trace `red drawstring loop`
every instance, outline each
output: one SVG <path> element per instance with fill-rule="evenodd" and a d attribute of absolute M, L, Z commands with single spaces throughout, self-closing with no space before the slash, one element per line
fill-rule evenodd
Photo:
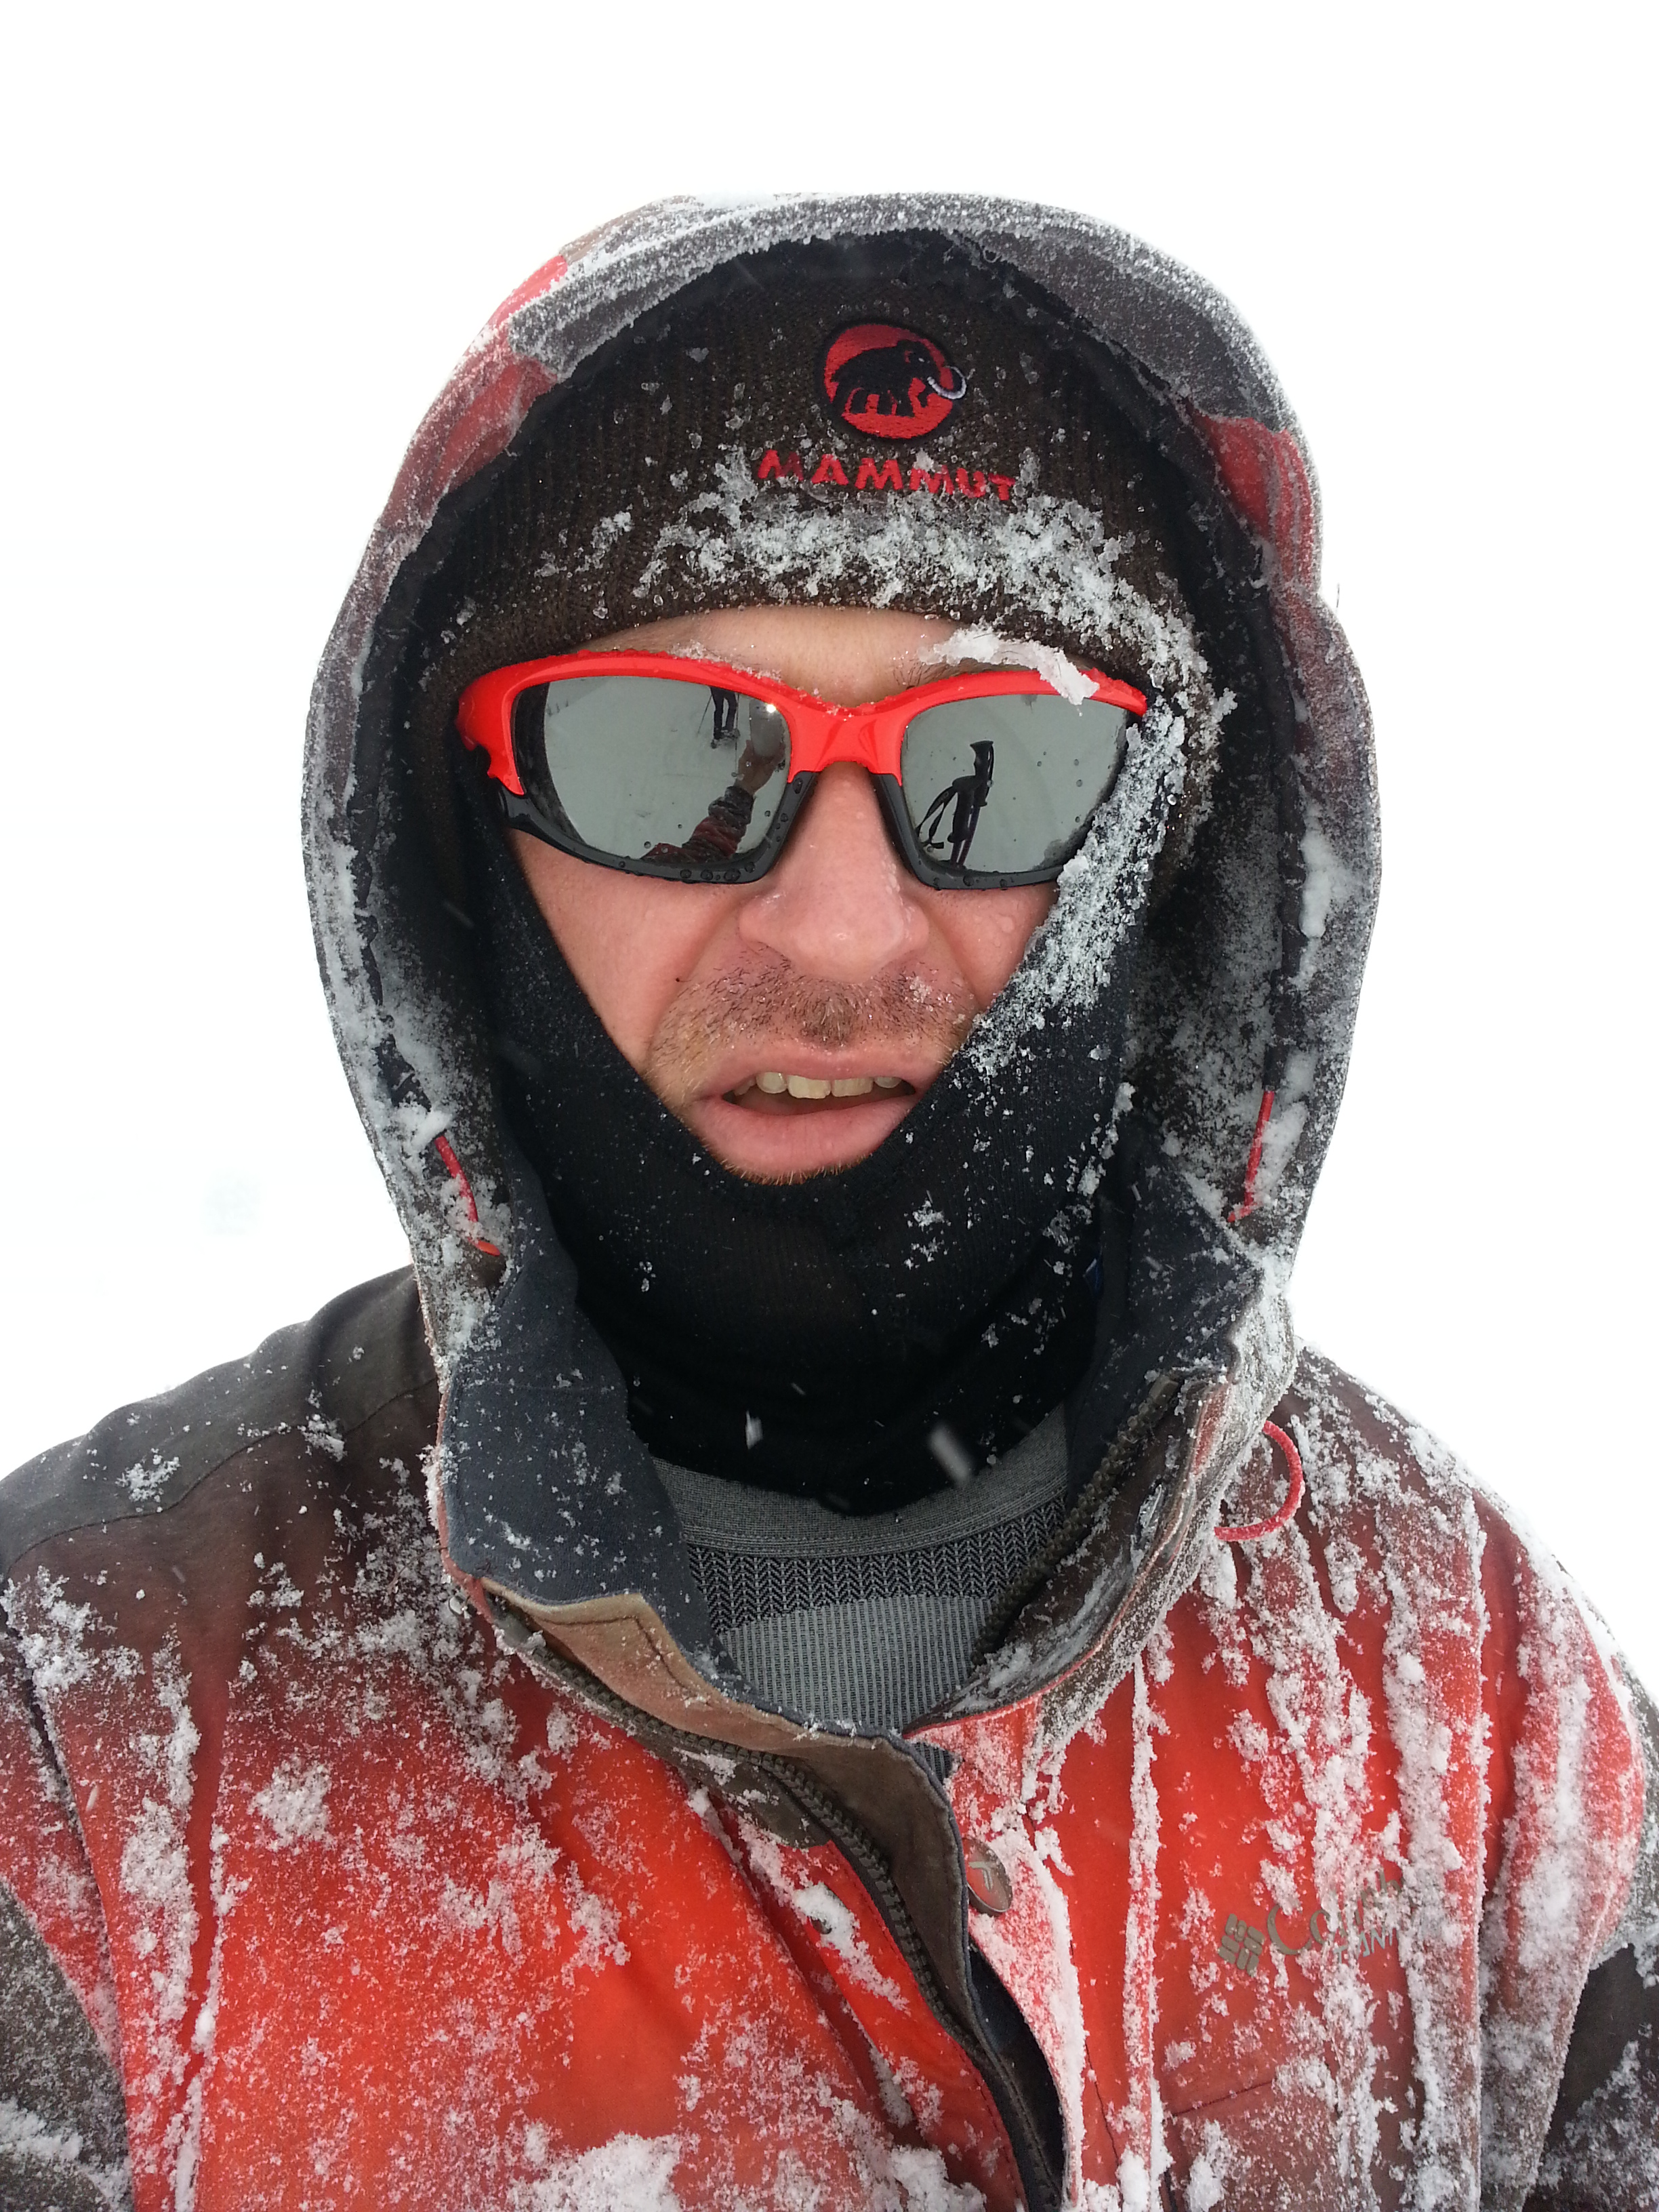
<path fill-rule="evenodd" d="M 1214 1533 L 1218 1540 L 1233 1542 L 1257 1541 L 1277 1533 L 1288 1525 L 1300 1506 L 1304 1491 L 1304 1474 L 1299 1454 L 1291 1437 L 1271 1421 L 1264 1424 L 1263 1433 L 1283 1455 L 1289 1480 L 1286 1497 L 1276 1512 L 1267 1519 L 1239 1527 L 1217 1527 Z"/>
<path fill-rule="evenodd" d="M 1261 1164 L 1265 1133 L 1270 1118 L 1275 1095 L 1274 1090 L 1265 1089 L 1262 1095 L 1252 1140 L 1248 1154 L 1243 1190 L 1240 1202 L 1228 1216 L 1229 1223 L 1237 1224 L 1253 1212 L 1256 1206 L 1255 1188 Z"/>
<path fill-rule="evenodd" d="M 471 1185 L 447 1134 L 441 1133 L 434 1141 L 434 1147 L 450 1177 L 458 1188 L 466 1215 L 476 1231 L 479 1229 L 479 1216 Z M 501 1257 L 499 1248 L 478 1233 L 473 1239 L 476 1249 L 492 1256 Z"/>

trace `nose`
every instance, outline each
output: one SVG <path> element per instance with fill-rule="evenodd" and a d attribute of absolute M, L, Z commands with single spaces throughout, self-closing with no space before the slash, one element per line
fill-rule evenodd
<path fill-rule="evenodd" d="M 915 882 L 904 869 L 889 839 L 872 779 L 865 769 L 843 761 L 823 769 L 775 865 L 743 905 L 737 927 L 746 942 L 779 955 L 801 971 L 836 981 L 859 983 L 926 948 L 930 929 Z"/>

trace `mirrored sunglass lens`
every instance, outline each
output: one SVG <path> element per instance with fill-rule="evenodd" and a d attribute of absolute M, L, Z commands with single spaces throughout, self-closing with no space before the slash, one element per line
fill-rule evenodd
<path fill-rule="evenodd" d="M 754 851 L 765 840 L 783 796 L 790 762 L 787 725 L 778 708 L 746 695 L 688 679 L 631 676 L 573 678 L 530 689 L 514 704 L 514 752 L 526 793 L 555 821 L 597 853 L 617 858 L 716 869 Z"/>
<path fill-rule="evenodd" d="M 1060 866 L 1079 842 L 1089 817 L 1113 786 L 1126 750 L 1128 715 L 1125 708 L 1091 700 L 1079 706 L 1050 693 L 960 700 L 925 709 L 908 725 L 902 751 L 902 780 L 905 805 L 924 856 L 933 866 L 964 877 L 1018 875 Z"/>

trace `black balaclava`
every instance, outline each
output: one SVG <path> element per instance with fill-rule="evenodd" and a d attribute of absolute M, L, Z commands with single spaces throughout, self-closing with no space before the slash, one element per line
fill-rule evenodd
<path fill-rule="evenodd" d="M 617 1052 L 563 960 L 509 851 L 480 762 L 447 743 L 467 906 L 476 927 L 505 1120 L 577 1269 L 580 1299 L 627 1379 L 630 1421 L 653 1452 L 679 1463 L 871 1512 L 942 1486 L 951 1458 L 992 1459 L 1060 1401 L 1083 1373 L 1122 1288 L 1109 1197 L 1128 984 L 1158 854 L 1218 720 L 1177 575 L 1170 479 L 1078 343 L 1046 307 L 927 240 L 765 256 L 766 268 L 734 264 L 637 326 L 538 412 L 464 513 L 421 602 L 407 672 L 417 755 L 434 761 L 459 690 L 477 673 L 665 614 L 775 599 L 890 605 L 995 625 L 1003 635 L 1057 647 L 1141 684 L 1153 700 L 1122 778 L 1021 969 L 971 1039 L 886 1144 L 853 1168 L 790 1187 L 754 1185 L 714 1163 Z M 835 332 L 854 324 L 904 325 L 935 342 L 967 392 L 949 423 L 915 442 L 852 433 L 825 410 L 823 362 Z M 884 470 L 895 455 L 943 489 L 853 503 L 861 460 Z M 1017 542 L 992 483 L 1038 472 L 1065 495 L 1024 501 Z M 1079 562 L 1091 555 L 1107 581 L 1091 596 Z"/>
<path fill-rule="evenodd" d="M 975 1463 L 1005 1449 L 1065 1395 L 1088 1361 L 1101 1283 L 1092 1199 L 1109 1146 L 1117 1053 L 1095 1059 L 1080 1036 L 1074 1066 L 1031 1088 L 1011 1084 L 990 1115 L 952 1065 L 885 1146 L 848 1170 L 794 1185 L 756 1185 L 725 1170 L 653 1096 L 614 1047 L 565 963 L 504 842 L 476 769 L 461 769 L 475 917 L 487 946 L 486 987 L 507 1121 L 544 1190 L 554 1225 L 578 1267 L 582 1303 L 623 1370 L 632 1425 L 659 1456 L 864 1511 L 904 1500 L 944 1481 L 934 1430 L 944 1421 Z"/>

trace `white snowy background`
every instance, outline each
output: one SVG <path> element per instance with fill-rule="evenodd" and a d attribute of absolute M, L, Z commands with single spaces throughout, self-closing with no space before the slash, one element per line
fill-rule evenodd
<path fill-rule="evenodd" d="M 313 664 L 410 434 L 454 358 L 500 297 L 562 245 L 612 212 L 669 191 L 953 185 L 1046 199 L 1113 220 L 1196 266 L 1234 299 L 1274 360 L 1309 434 L 1323 483 L 1327 585 L 1358 651 L 1377 714 L 1386 883 L 1346 1104 L 1294 1285 L 1301 1330 L 1448 1440 L 1548 1539 L 1659 1686 L 1654 1376 L 1655 510 L 1650 10 L 1118 5 L 616 8 L 360 5 L 29 9 L 5 34 L 4 203 L 3 990 L 5 1213 L 0 1467 L 219 1359 L 404 1255 L 335 1060 L 313 965 L 295 836 L 302 725 Z"/>

